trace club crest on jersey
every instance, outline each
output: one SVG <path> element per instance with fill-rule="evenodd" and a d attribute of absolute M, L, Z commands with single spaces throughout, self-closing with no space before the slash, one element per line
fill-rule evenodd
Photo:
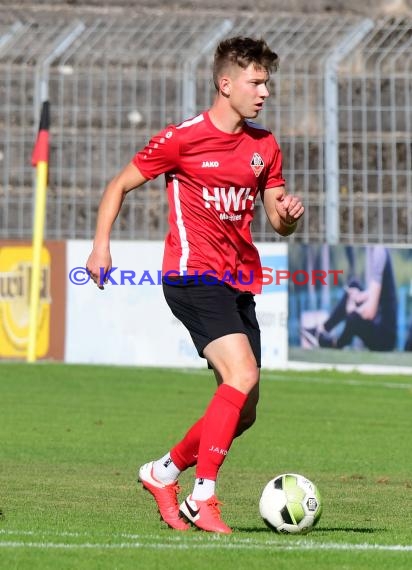
<path fill-rule="evenodd" d="M 262 171 L 264 167 L 264 162 L 262 158 L 259 154 L 255 152 L 251 160 L 250 164 L 254 173 L 256 177 L 258 177 Z"/>

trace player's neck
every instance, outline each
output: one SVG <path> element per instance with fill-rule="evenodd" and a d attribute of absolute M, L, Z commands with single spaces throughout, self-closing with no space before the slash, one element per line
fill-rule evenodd
<path fill-rule="evenodd" d="M 208 112 L 210 120 L 217 129 L 225 133 L 234 134 L 241 132 L 244 126 L 244 118 L 242 117 L 231 108 L 220 104 L 217 100 L 211 107 Z"/>

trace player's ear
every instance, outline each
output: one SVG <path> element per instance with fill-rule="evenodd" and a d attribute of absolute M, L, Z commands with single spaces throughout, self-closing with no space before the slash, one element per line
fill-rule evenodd
<path fill-rule="evenodd" d="M 220 78 L 219 83 L 219 89 L 222 94 L 226 97 L 230 97 L 231 87 L 231 82 L 229 77 L 225 76 L 224 76 Z"/>

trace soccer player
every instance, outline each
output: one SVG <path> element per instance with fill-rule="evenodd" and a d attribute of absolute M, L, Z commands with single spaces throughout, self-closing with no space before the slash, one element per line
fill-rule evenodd
<path fill-rule="evenodd" d="M 282 169 L 281 151 L 272 133 L 251 121 L 257 117 L 269 94 L 267 85 L 271 72 L 277 69 L 278 57 L 261 38 L 235 37 L 221 41 L 215 52 L 213 73 L 216 95 L 211 108 L 178 125 L 170 125 L 155 136 L 107 186 L 99 207 L 94 245 L 86 265 L 93 279 L 99 286 L 100 267 L 108 271 L 112 265 L 109 243 L 111 229 L 127 192 L 164 173 L 169 203 L 169 232 L 166 238 L 163 263 L 163 289 L 166 300 L 175 316 L 186 326 L 200 355 L 214 371 L 218 387 L 204 413 L 177 444 L 161 458 L 143 465 L 139 471 L 139 482 L 153 495 L 163 519 L 172 529 L 187 530 L 189 522 L 206 531 L 230 534 L 231 528 L 222 520 L 215 488 L 218 471 L 229 451 L 233 439 L 254 423 L 259 390 L 258 384 L 261 361 L 260 332 L 255 313 L 254 294 L 261 292 L 261 266 L 258 251 L 252 242 L 251 229 L 255 199 L 260 195 L 269 220 L 275 231 L 284 237 L 294 232 L 304 209 L 300 199 L 286 192 Z M 182 471 L 195 464 L 196 474 L 193 491 L 179 506 L 177 480 Z"/>

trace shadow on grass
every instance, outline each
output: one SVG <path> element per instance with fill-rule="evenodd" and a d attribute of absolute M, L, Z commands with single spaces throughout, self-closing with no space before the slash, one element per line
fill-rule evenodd
<path fill-rule="evenodd" d="M 297 533 L 296 537 L 297 536 L 305 536 L 322 533 L 326 534 L 333 532 L 352 533 L 367 534 L 371 534 L 384 531 L 386 529 L 376 528 L 366 528 L 334 527 L 322 527 L 313 529 L 309 533 L 303 534 Z M 257 534 L 262 533 L 278 535 L 283 535 L 283 533 L 276 533 L 276 532 L 264 527 L 263 528 L 251 527 L 233 527 L 233 530 L 237 531 Z M 293 536 L 292 534 L 288 536 Z"/>
<path fill-rule="evenodd" d="M 323 527 L 319 528 L 315 528 L 312 532 L 320 533 L 337 532 L 347 532 L 365 534 L 372 534 L 376 532 L 382 532 L 386 529 L 380 528 L 366 528 L 336 527 Z"/>

